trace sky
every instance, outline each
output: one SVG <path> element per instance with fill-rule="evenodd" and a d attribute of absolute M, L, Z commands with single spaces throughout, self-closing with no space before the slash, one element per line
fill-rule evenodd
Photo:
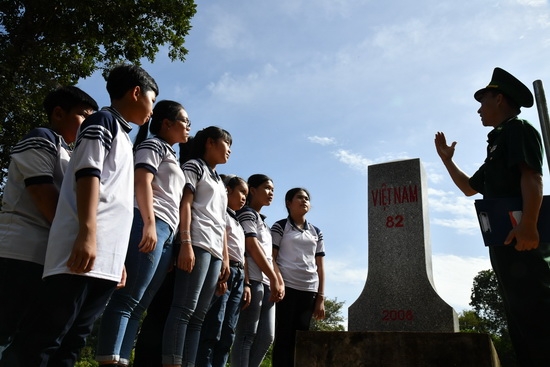
<path fill-rule="evenodd" d="M 142 65 L 156 80 L 160 89 L 159 99 L 173 99 L 184 105 L 192 122 L 192 133 L 213 124 L 228 130 L 234 139 L 229 162 L 216 168 L 219 173 L 236 174 L 246 179 L 250 174 L 263 173 L 274 179 L 275 197 L 271 205 L 262 209 L 269 225 L 285 217 L 284 195 L 290 188 L 301 186 L 310 190 L 312 207 L 307 219 L 323 231 L 326 250 L 326 297 L 343 302 L 343 315 L 362 292 L 368 272 L 367 169 L 369 165 L 419 157 L 426 172 L 429 206 L 431 254 L 435 286 L 439 296 L 459 313 L 468 309 L 473 279 L 479 271 L 490 269 L 488 252 L 483 243 L 473 204 L 480 196 L 464 197 L 451 181 L 435 150 L 433 141 L 436 131 L 445 132 L 449 142 L 457 141 L 455 161 L 470 176 L 485 159 L 486 137 L 490 129 L 482 126 L 473 93 L 489 84 L 494 67 L 501 67 L 515 75 L 531 89 L 534 80 L 550 83 L 550 7 L 547 0 L 416 0 L 309 0 L 246 1 L 197 0 L 197 10 L 185 46 L 189 51 L 185 62 L 170 62 L 166 48 L 162 48 L 154 63 L 144 61 Z M 92 95 L 102 105 L 110 104 L 100 72 L 77 84 Z M 533 107 L 522 111 L 521 117 L 528 120 L 540 131 L 537 109 Z M 544 174 L 546 187 L 548 171 L 545 160 Z"/>

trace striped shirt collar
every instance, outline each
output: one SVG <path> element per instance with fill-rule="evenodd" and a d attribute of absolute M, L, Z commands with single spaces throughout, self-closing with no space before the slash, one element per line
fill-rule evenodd
<path fill-rule="evenodd" d="M 127 133 L 129 133 L 132 129 L 131 125 L 128 123 L 116 109 L 110 106 L 106 107 L 103 107 L 102 110 L 108 111 L 114 115 L 115 116 L 122 127 L 126 132 Z"/>
<path fill-rule="evenodd" d="M 305 220 L 303 225 L 303 229 L 299 228 L 294 222 L 292 218 L 289 216 L 288 215 L 287 219 L 289 223 L 290 223 L 292 227 L 299 231 L 306 231 L 304 230 L 308 229 L 309 225 L 307 221 L 308 220 Z"/>
<path fill-rule="evenodd" d="M 176 155 L 176 153 L 174 149 L 170 144 L 160 137 L 159 136 L 155 136 L 153 137 L 157 139 L 164 144 L 175 157 Z"/>

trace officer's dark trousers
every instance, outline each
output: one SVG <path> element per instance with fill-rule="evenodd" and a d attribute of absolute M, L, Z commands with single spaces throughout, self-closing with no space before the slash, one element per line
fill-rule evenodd
<path fill-rule="evenodd" d="M 518 251 L 512 246 L 498 246 L 490 247 L 490 256 L 492 265 L 501 286 L 507 316 L 509 333 L 517 356 L 519 366 L 526 367 L 550 367 L 550 243 L 541 243 L 536 250 L 526 251 Z"/>

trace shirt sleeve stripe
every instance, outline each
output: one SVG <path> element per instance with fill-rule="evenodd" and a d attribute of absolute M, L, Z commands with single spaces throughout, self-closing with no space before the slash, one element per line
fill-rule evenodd
<path fill-rule="evenodd" d="M 157 169 L 151 165 L 146 163 L 137 163 L 134 168 L 135 170 L 139 168 L 141 168 L 145 169 L 149 171 L 155 175 L 157 174 Z"/>
<path fill-rule="evenodd" d="M 55 144 L 49 140 L 44 138 L 38 137 L 30 138 L 22 141 L 15 145 L 12 151 L 12 154 L 16 154 L 21 153 L 25 151 L 33 149 L 40 150 L 44 150 L 51 155 L 56 156 L 57 154 L 57 148 Z"/>
<path fill-rule="evenodd" d="M 83 177 L 93 176 L 97 177 L 101 179 L 101 173 L 99 169 L 93 168 L 85 168 L 76 172 L 75 175 L 76 180 L 77 180 Z"/>
<path fill-rule="evenodd" d="M 113 137 L 111 131 L 102 126 L 98 125 L 90 125 L 82 131 L 79 135 L 76 144 L 76 148 L 80 144 L 83 139 L 95 140 L 99 140 L 106 150 L 110 151 L 112 144 Z"/>
<path fill-rule="evenodd" d="M 164 147 L 165 146 L 162 146 L 158 140 L 154 139 L 147 139 L 138 146 L 136 150 L 147 149 L 151 150 L 158 154 L 160 157 L 164 157 L 166 153 Z"/>
<path fill-rule="evenodd" d="M 26 187 L 37 184 L 52 184 L 53 182 L 53 177 L 51 176 L 38 176 L 34 177 L 28 178 L 24 180 L 25 186 Z"/>

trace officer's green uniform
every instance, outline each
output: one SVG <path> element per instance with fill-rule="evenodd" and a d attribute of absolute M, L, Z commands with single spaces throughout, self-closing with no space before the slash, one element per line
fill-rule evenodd
<path fill-rule="evenodd" d="M 491 262 L 500 284 L 504 300 L 510 334 L 520 366 L 531 367 L 541 366 L 550 367 L 550 243 L 540 243 L 538 249 L 527 251 L 518 251 L 511 245 L 493 246 L 489 248 Z M 519 164 L 524 163 L 542 175 L 542 147 L 540 135 L 528 122 L 515 117 L 500 124 L 488 134 L 487 158 L 484 163 L 470 179 L 470 186 L 487 198 L 521 197 L 520 173 Z M 490 84 L 486 89 L 494 88 L 506 94 L 521 106 L 531 107 L 532 103 L 532 94 L 523 84 L 506 72 L 497 68 Z M 480 100 L 483 89 L 476 93 L 476 99 Z"/>

